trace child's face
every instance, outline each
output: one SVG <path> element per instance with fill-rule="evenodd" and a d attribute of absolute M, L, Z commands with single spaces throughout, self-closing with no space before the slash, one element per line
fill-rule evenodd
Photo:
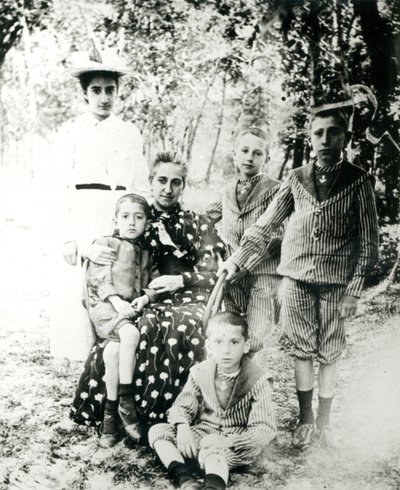
<path fill-rule="evenodd" d="M 117 84 L 115 80 L 111 78 L 102 76 L 96 76 L 91 80 L 85 93 L 86 99 L 88 103 L 89 109 L 91 112 L 97 119 L 102 120 L 106 118 L 110 115 L 115 103 L 117 96 Z"/>
<path fill-rule="evenodd" d="M 237 371 L 240 367 L 241 360 L 244 354 L 249 352 L 249 341 L 244 339 L 241 328 L 242 327 L 228 324 L 215 323 L 209 326 L 208 335 L 206 342 L 207 349 L 209 353 L 224 373 L 231 373 Z"/>
<path fill-rule="evenodd" d="M 324 117 L 317 117 L 313 121 L 311 127 L 311 143 L 320 165 L 325 166 L 333 165 L 340 160 L 341 155 L 346 139 L 346 133 L 339 119 L 334 116 Z"/>
<path fill-rule="evenodd" d="M 266 160 L 267 156 L 267 145 L 266 141 L 252 134 L 248 133 L 240 137 L 235 148 L 234 153 L 235 162 L 240 172 L 241 178 L 250 178 L 260 172 L 262 166 Z"/>
<path fill-rule="evenodd" d="M 147 218 L 142 206 L 140 204 L 127 201 L 121 202 L 121 204 L 115 220 L 116 227 L 119 231 L 119 237 L 130 239 L 135 239 L 142 235 L 145 231 L 147 223 Z"/>
<path fill-rule="evenodd" d="M 182 193 L 184 187 L 184 183 L 182 173 L 182 168 L 178 165 L 171 163 L 160 163 L 157 167 L 153 178 L 151 184 L 154 201 L 154 205 L 161 210 L 167 210 L 177 203 Z"/>

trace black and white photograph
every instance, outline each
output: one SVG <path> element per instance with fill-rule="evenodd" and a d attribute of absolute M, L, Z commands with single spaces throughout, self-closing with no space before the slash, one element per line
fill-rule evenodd
<path fill-rule="evenodd" d="M 0 378 L 0 490 L 225 490 L 400 490 L 400 0 L 41 0 L 1 0 L 0 5 Z"/>

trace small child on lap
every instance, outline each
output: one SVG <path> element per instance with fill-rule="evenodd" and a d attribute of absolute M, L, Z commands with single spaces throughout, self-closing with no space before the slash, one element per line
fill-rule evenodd
<path fill-rule="evenodd" d="M 105 372 L 105 380 L 107 395 L 105 406 L 104 423 L 99 443 L 104 447 L 111 447 L 118 441 L 119 417 L 127 434 L 133 441 L 141 438 L 134 398 L 133 376 L 135 367 L 136 351 L 139 341 L 139 331 L 134 321 L 148 302 L 155 299 L 155 290 L 144 289 L 150 281 L 151 262 L 150 253 L 141 246 L 141 238 L 146 230 L 150 208 L 147 202 L 142 196 L 135 194 L 126 194 L 119 199 L 116 206 L 115 220 L 116 229 L 113 236 L 97 239 L 94 244 L 110 247 L 115 253 L 115 261 L 108 265 L 100 265 L 90 261 L 87 273 L 87 280 L 89 299 L 88 311 L 99 337 L 108 341 L 104 350 Z"/>
<path fill-rule="evenodd" d="M 252 464 L 263 448 L 274 438 L 276 431 L 276 423 L 271 397 L 270 378 L 261 367 L 245 355 L 249 350 L 248 325 L 245 318 L 233 312 L 224 312 L 216 315 L 210 319 L 207 328 L 207 338 L 206 342 L 209 358 L 192 368 L 187 382 L 168 414 L 168 424 L 158 424 L 152 427 L 149 433 L 149 443 L 155 450 L 172 479 L 183 489 L 207 488 L 216 490 L 226 488 L 230 468 Z M 191 466 L 185 460 L 198 460 L 200 466 L 205 472 L 204 488 L 192 477 Z"/>

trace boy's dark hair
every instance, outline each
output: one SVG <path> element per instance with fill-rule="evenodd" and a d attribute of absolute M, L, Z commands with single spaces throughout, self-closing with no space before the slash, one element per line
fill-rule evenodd
<path fill-rule="evenodd" d="M 151 213 L 151 209 L 150 206 L 145 198 L 138 194 L 132 193 L 128 194 L 126 194 L 120 197 L 117 202 L 116 204 L 115 211 L 115 217 L 117 216 L 120 209 L 122 203 L 128 201 L 132 203 L 136 203 L 142 206 L 144 212 L 147 218 L 150 218 Z"/>
<path fill-rule="evenodd" d="M 245 317 L 233 312 L 226 311 L 224 312 L 218 313 L 209 319 L 206 328 L 206 333 L 208 337 L 210 325 L 217 323 L 227 325 L 237 326 L 241 327 L 241 331 L 244 338 L 248 341 L 249 335 L 249 328 L 248 323 Z"/>
<path fill-rule="evenodd" d="M 184 185 L 186 183 L 187 171 L 187 167 L 185 162 L 176 157 L 176 153 L 168 151 L 166 152 L 161 152 L 157 153 L 155 157 L 150 166 L 149 181 L 152 182 L 158 166 L 164 163 L 171 163 L 175 165 L 180 166 L 182 170 L 182 180 Z"/>
<path fill-rule="evenodd" d="M 349 122 L 351 114 L 351 111 L 347 110 L 344 108 L 337 108 L 333 109 L 329 109 L 324 111 L 318 112 L 311 114 L 309 122 L 309 128 L 311 131 L 312 122 L 318 117 L 324 118 L 333 117 L 339 121 L 341 125 L 345 132 L 347 132 L 349 127 Z"/>
<path fill-rule="evenodd" d="M 100 76 L 103 77 L 109 78 L 115 81 L 116 82 L 117 90 L 119 86 L 119 80 L 120 76 L 116 73 L 107 71 L 89 71 L 91 72 L 86 72 L 80 75 L 79 77 L 79 81 L 82 89 L 85 94 L 87 90 L 89 85 L 93 78 Z"/>

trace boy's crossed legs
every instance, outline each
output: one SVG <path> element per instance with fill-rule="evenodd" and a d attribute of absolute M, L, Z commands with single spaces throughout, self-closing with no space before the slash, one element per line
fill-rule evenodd
<path fill-rule="evenodd" d="M 104 447 L 111 447 L 118 441 L 118 414 L 129 437 L 134 440 L 139 440 L 141 436 L 137 415 L 134 397 L 134 392 L 133 379 L 136 361 L 136 352 L 140 336 L 138 329 L 132 322 L 126 322 L 117 330 L 118 340 L 113 338 L 108 342 L 104 350 L 103 357 L 105 365 L 105 380 L 107 396 L 104 415 L 104 423 L 100 440 L 100 444 Z"/>
<path fill-rule="evenodd" d="M 226 488 L 229 476 L 229 464 L 224 452 L 229 451 L 228 440 L 224 435 L 210 434 L 205 435 L 200 438 L 200 434 L 194 435 L 191 427 L 186 424 L 179 424 L 177 430 L 171 424 L 157 424 L 149 430 L 149 444 L 154 448 L 162 463 L 167 469 L 171 478 L 181 489 L 190 490 L 202 489 L 215 490 L 222 490 Z M 191 459 L 197 459 L 201 467 L 204 468 L 205 476 L 204 486 L 200 485 L 192 475 L 191 466 L 185 462 L 185 457 Z M 189 437 L 185 436 L 184 431 L 189 432 Z M 183 433 L 183 437 L 179 437 Z"/>

